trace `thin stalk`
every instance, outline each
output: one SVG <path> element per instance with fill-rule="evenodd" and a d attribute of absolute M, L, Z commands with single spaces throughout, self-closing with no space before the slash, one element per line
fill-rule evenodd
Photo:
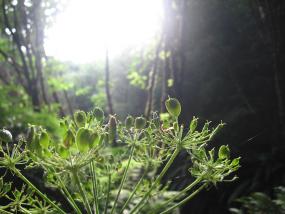
<path fill-rule="evenodd" d="M 155 181 L 150 188 L 148 192 L 144 194 L 144 196 L 136 205 L 131 211 L 130 214 L 133 214 L 140 206 L 144 201 L 151 193 L 151 192 L 154 188 L 161 180 L 164 175 L 172 164 L 174 160 L 179 153 L 180 151 L 180 147 L 176 147 L 176 148 L 171 157 L 168 161 L 159 175 L 156 179 Z"/>
<path fill-rule="evenodd" d="M 92 214 L 92 211 L 89 203 L 85 192 L 83 188 L 82 187 L 79 177 L 76 171 L 73 171 L 72 173 L 76 184 L 77 184 L 78 187 L 81 195 L 83 198 L 84 203 L 86 207 L 87 211 L 88 214 Z"/>
<path fill-rule="evenodd" d="M 168 205 L 169 203 L 177 198 L 179 198 L 185 193 L 190 190 L 199 183 L 202 179 L 202 177 L 200 177 L 198 178 L 185 188 L 177 194 L 171 198 L 166 201 L 166 202 L 161 205 L 161 207 L 164 207 Z"/>
<path fill-rule="evenodd" d="M 95 214 L 99 214 L 98 198 L 98 193 L 96 175 L 94 162 L 93 160 L 90 164 L 92 175 L 93 192 L 93 193 L 95 201 L 95 206 L 94 211 L 95 209 Z"/>
<path fill-rule="evenodd" d="M 7 211 L 0 208 L 0 213 L 7 214 L 14 214 L 11 212 Z"/>
<path fill-rule="evenodd" d="M 131 153 L 130 153 L 127 165 L 124 171 L 123 177 L 121 181 L 117 195 L 115 199 L 114 204 L 111 211 L 111 214 L 113 214 L 116 207 L 117 202 L 121 191 L 126 179 L 126 177 L 129 167 L 131 161 L 133 156 L 135 147 L 135 143 L 134 142 L 131 148 Z"/>
<path fill-rule="evenodd" d="M 131 194 L 127 200 L 124 204 L 120 212 L 118 213 L 121 214 L 122 214 L 124 210 L 132 199 L 138 189 L 138 188 L 142 182 L 147 172 L 147 168 L 148 168 L 147 166 L 142 176 L 136 185 L 134 189 Z"/>
<path fill-rule="evenodd" d="M 109 201 L 110 191 L 111 179 L 111 175 L 109 172 L 108 177 L 108 183 L 107 192 L 107 196 L 104 210 L 104 214 L 107 214 L 107 210 Z"/>
<path fill-rule="evenodd" d="M 181 206 L 190 200 L 195 196 L 208 185 L 206 183 L 201 186 L 190 195 L 178 203 L 174 205 L 162 212 L 159 214 L 165 214 L 170 212 L 176 208 Z"/>
<path fill-rule="evenodd" d="M 66 214 L 61 208 L 52 201 L 38 189 L 17 169 L 15 168 L 11 170 L 21 179 L 32 189 L 41 197 L 53 207 L 60 213 L 62 214 Z"/>
<path fill-rule="evenodd" d="M 60 183 L 61 186 L 63 190 L 62 192 L 63 192 L 65 197 L 66 197 L 73 208 L 78 214 L 82 214 L 81 210 L 79 208 L 71 195 L 67 189 L 65 185 L 61 179 L 60 177 L 55 174 L 56 177 Z"/>

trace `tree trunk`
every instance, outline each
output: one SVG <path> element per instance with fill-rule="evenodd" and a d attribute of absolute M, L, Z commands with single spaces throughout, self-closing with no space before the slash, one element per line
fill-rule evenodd
<path fill-rule="evenodd" d="M 109 114 L 113 115 L 114 114 L 112 101 L 111 97 L 110 86 L 110 76 L 109 63 L 109 59 L 108 48 L 106 51 L 105 71 L 105 89 L 107 98 L 107 102 L 109 113 Z"/>

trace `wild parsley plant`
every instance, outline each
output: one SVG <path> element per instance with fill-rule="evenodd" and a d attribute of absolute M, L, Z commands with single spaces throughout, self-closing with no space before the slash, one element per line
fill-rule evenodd
<path fill-rule="evenodd" d="M 207 149 L 208 144 L 225 124 L 221 123 L 210 129 L 210 122 L 206 122 L 201 130 L 197 130 L 198 119 L 194 117 L 188 128 L 177 122 L 181 111 L 181 106 L 178 100 L 174 98 L 168 98 L 165 104 L 170 117 L 162 122 L 157 114 L 153 113 L 151 119 L 147 120 L 143 117 L 134 118 L 129 115 L 123 123 L 114 116 L 109 116 L 107 123 L 102 109 L 96 108 L 91 112 L 77 111 L 72 118 L 65 118 L 60 121 L 60 136 L 52 136 L 42 127 L 31 125 L 27 137 L 16 144 L 12 144 L 12 134 L 3 128 L 0 132 L 0 167 L 23 180 L 25 185 L 19 190 L 12 190 L 12 183 L 4 182 L 5 176 L 0 177 L 0 197 L 8 199 L 9 203 L 0 207 L 0 213 L 57 213 L 120 214 L 127 213 L 131 214 L 140 213 L 164 214 L 170 213 L 192 199 L 200 192 L 220 182 L 236 180 L 236 176 L 226 178 L 239 168 L 239 158 L 230 159 L 230 151 L 228 145 L 222 145 L 216 153 L 214 149 Z M 169 191 L 167 183 L 161 181 L 181 151 L 186 151 L 190 157 L 188 175 L 194 179 L 183 189 L 179 191 Z M 46 186 L 57 189 L 65 199 L 65 203 L 56 201 L 37 187 L 23 173 L 26 169 L 40 168 L 44 170 L 44 181 Z"/>

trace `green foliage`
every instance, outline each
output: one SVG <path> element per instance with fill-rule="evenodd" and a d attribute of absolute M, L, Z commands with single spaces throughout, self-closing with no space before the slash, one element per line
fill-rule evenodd
<path fill-rule="evenodd" d="M 224 181 L 233 181 L 237 176 L 233 176 L 230 180 L 224 180 L 239 168 L 239 157 L 231 160 L 229 156 L 229 148 L 225 146 L 220 147 L 218 157 L 214 149 L 208 151 L 207 147 L 208 143 L 220 129 L 223 125 L 222 123 L 213 128 L 209 128 L 209 122 L 200 130 L 193 126 L 188 133 L 182 124 L 178 124 L 176 117 L 174 122 L 170 116 L 164 122 L 168 124 L 167 128 L 163 127 L 156 113 L 147 121 L 144 117 L 139 117 L 134 120 L 129 115 L 126 124 L 120 121 L 113 116 L 109 116 L 109 120 L 106 124 L 97 118 L 93 111 L 86 113 L 78 110 L 72 118 L 65 118 L 59 121 L 60 125 L 56 127 L 60 135 L 56 137 L 51 135 L 43 128 L 39 126 L 31 126 L 26 140 L 12 145 L 1 140 L 0 154 L 0 167 L 7 169 L 24 181 L 25 185 L 20 191 L 16 191 L 12 198 L 8 193 L 10 184 L 3 185 L 2 178 L 0 178 L 0 197 L 9 199 L 11 203 L 4 207 L 0 207 L 1 212 L 12 212 L 16 209 L 21 213 L 31 212 L 40 213 L 44 211 L 54 213 L 67 213 L 60 204 L 53 201 L 30 182 L 17 167 L 20 164 L 25 164 L 27 168 L 41 167 L 45 172 L 45 179 L 46 185 L 56 188 L 62 193 L 73 209 L 75 213 L 131 213 L 171 213 L 203 190 Z M 161 180 L 181 151 L 186 151 L 193 162 L 188 165 L 188 175 L 193 177 L 194 181 L 178 192 L 168 191 L 168 184 L 162 185 Z M 113 147 L 112 141 L 116 141 L 116 147 Z M 164 167 L 157 175 L 158 169 Z M 35 202 L 41 197 L 40 203 Z"/>
<path fill-rule="evenodd" d="M 250 195 L 251 196 L 243 197 L 237 200 L 237 202 L 241 203 L 241 207 L 240 209 L 234 208 L 229 209 L 232 213 L 241 214 L 254 214 L 258 213 L 263 214 L 281 214 L 285 213 L 285 188 L 283 187 L 276 187 L 275 190 L 275 199 L 270 198 L 269 196 L 264 193 L 260 192 L 255 192 Z"/>
<path fill-rule="evenodd" d="M 129 73 L 127 77 L 129 80 L 131 85 L 137 87 L 141 89 L 145 89 L 146 87 L 146 83 L 147 77 L 145 75 L 141 75 L 137 72 L 136 71 L 133 71 L 129 72 Z"/>
<path fill-rule="evenodd" d="M 48 131 L 54 135 L 58 135 L 58 121 L 57 117 L 56 112 L 57 111 L 56 106 L 51 106 L 51 110 L 46 107 L 42 107 L 41 112 L 34 112 L 31 103 L 30 99 L 25 92 L 21 86 L 13 85 L 12 84 L 7 86 L 3 85 L 0 85 L 0 116 L 1 114 L 0 121 L 0 126 L 8 128 L 17 132 L 18 133 L 22 132 L 27 129 L 27 124 L 44 125 Z"/>

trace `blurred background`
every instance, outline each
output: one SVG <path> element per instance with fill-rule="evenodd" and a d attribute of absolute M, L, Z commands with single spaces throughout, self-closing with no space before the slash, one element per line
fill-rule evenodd
<path fill-rule="evenodd" d="M 258 191 L 268 195 L 267 199 L 274 198 L 274 188 L 285 185 L 285 26 L 285 1 L 281 0 L 0 0 L 0 127 L 4 127 L 19 135 L 25 133 L 29 123 L 43 125 L 51 132 L 56 132 L 57 117 L 69 116 L 77 109 L 89 111 L 96 106 L 102 107 L 107 114 L 116 114 L 122 119 L 128 114 L 148 117 L 152 111 L 165 112 L 164 101 L 169 96 L 178 98 L 182 104 L 181 123 L 188 125 L 194 115 L 204 122 L 208 120 L 216 124 L 222 120 L 228 125 L 210 146 L 216 147 L 222 144 L 229 144 L 232 149 L 233 156 L 241 156 L 241 168 L 238 172 L 239 179 L 232 183 L 223 184 L 201 194 L 182 209 L 181 213 L 220 213 L 229 213 L 229 208 L 242 206 L 236 199 Z M 182 153 L 176 161 L 176 166 L 166 175 L 165 182 L 171 179 L 171 189 L 176 190 L 183 188 L 189 179 L 184 156 Z"/>

